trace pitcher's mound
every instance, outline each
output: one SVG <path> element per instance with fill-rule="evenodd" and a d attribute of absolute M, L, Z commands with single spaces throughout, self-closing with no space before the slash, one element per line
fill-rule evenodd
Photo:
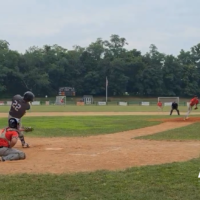
<path fill-rule="evenodd" d="M 171 122 L 200 122 L 200 117 L 189 117 L 188 119 L 184 120 L 184 117 L 177 117 L 179 118 L 165 119 L 161 119 L 158 121 Z"/>

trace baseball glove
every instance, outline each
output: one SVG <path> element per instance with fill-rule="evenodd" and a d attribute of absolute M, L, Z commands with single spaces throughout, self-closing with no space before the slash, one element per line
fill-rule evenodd
<path fill-rule="evenodd" d="M 21 131 L 28 132 L 32 132 L 34 129 L 31 127 L 23 127 L 22 126 Z"/>
<path fill-rule="evenodd" d="M 196 107 L 193 109 L 197 110 L 199 108 Z"/>

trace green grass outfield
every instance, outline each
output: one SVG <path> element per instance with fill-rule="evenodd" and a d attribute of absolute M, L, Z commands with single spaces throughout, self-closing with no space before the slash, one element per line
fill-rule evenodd
<path fill-rule="evenodd" d="M 200 127 L 200 123 L 195 123 L 188 126 L 174 129 L 158 133 L 152 135 L 137 137 L 134 139 L 141 139 L 158 140 L 200 140 L 200 132 L 199 134 Z"/>
<path fill-rule="evenodd" d="M 63 106 L 53 105 L 45 106 L 47 105 L 43 105 L 39 106 L 31 106 L 31 110 L 27 112 L 159 112 L 157 111 L 161 112 L 163 111 L 158 110 L 157 106 L 115 106 L 117 105 L 97 106 L 92 105 L 84 106 L 69 105 Z M 8 112 L 10 108 L 9 106 L 0 106 L 0 113 L 8 113 Z M 187 107 L 185 106 L 180 106 L 179 108 L 180 112 L 185 114 L 187 110 Z M 170 112 L 171 107 L 170 106 L 166 106 L 165 108 L 164 106 L 163 112 Z M 194 113 L 200 111 L 200 110 L 196 110 L 195 112 L 193 109 L 192 113 Z M 178 114 L 174 112 L 173 114 L 176 115 Z"/>
<path fill-rule="evenodd" d="M 200 182 L 198 178 L 198 175 L 200 171 L 200 159 L 195 159 L 191 161 L 153 166 L 137 167 L 132 168 L 122 171 L 117 171 L 113 172 L 107 171 L 99 171 L 91 173 L 64 174 L 60 175 L 43 174 L 29 175 L 28 174 L 0 176 L 0 200 L 40 200 L 38 199 L 46 200 L 200 200 Z"/>
<path fill-rule="evenodd" d="M 151 119 L 158 119 L 157 115 L 153 117 L 149 116 L 94 116 L 96 117 L 90 116 L 81 117 L 79 116 L 68 116 L 66 117 L 24 117 L 23 122 L 23 126 L 29 126 L 34 127 L 34 131 L 25 134 L 32 137 L 51 137 L 68 136 L 66 137 L 73 136 L 84 136 L 104 134 L 130 130 L 135 129 L 156 125 L 162 123 L 158 121 L 148 121 Z M 7 124 L 7 118 L 0 118 L 0 128 L 4 128 L 5 124 Z"/>

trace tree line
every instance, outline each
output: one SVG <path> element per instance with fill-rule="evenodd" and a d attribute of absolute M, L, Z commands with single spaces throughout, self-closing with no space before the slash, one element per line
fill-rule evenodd
<path fill-rule="evenodd" d="M 193 47 L 188 51 L 181 50 L 178 56 L 171 55 L 167 55 L 158 51 L 157 47 L 153 44 L 150 44 L 149 51 L 143 55 L 138 49 L 126 50 L 127 43 L 126 39 L 117 35 L 111 35 L 110 40 L 103 40 L 99 38 L 86 47 L 74 46 L 72 50 L 68 50 L 58 45 L 45 45 L 41 48 L 35 46 L 31 47 L 23 54 L 9 48 L 9 42 L 0 39 L 0 97 L 5 97 L 12 96 L 17 93 L 22 94 L 27 90 L 33 91 L 37 97 L 44 97 L 45 95 L 52 96 L 57 96 L 59 87 L 74 87 L 76 91 L 76 96 L 87 95 L 104 96 L 106 88 L 106 76 L 108 80 L 108 92 L 109 96 L 129 94 L 136 96 L 182 96 L 186 97 L 200 94 L 200 43 Z"/>

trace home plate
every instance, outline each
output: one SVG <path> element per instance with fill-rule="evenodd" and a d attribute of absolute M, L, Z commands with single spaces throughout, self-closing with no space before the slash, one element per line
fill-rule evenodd
<path fill-rule="evenodd" d="M 45 148 L 45 150 L 62 150 L 64 148 Z"/>

